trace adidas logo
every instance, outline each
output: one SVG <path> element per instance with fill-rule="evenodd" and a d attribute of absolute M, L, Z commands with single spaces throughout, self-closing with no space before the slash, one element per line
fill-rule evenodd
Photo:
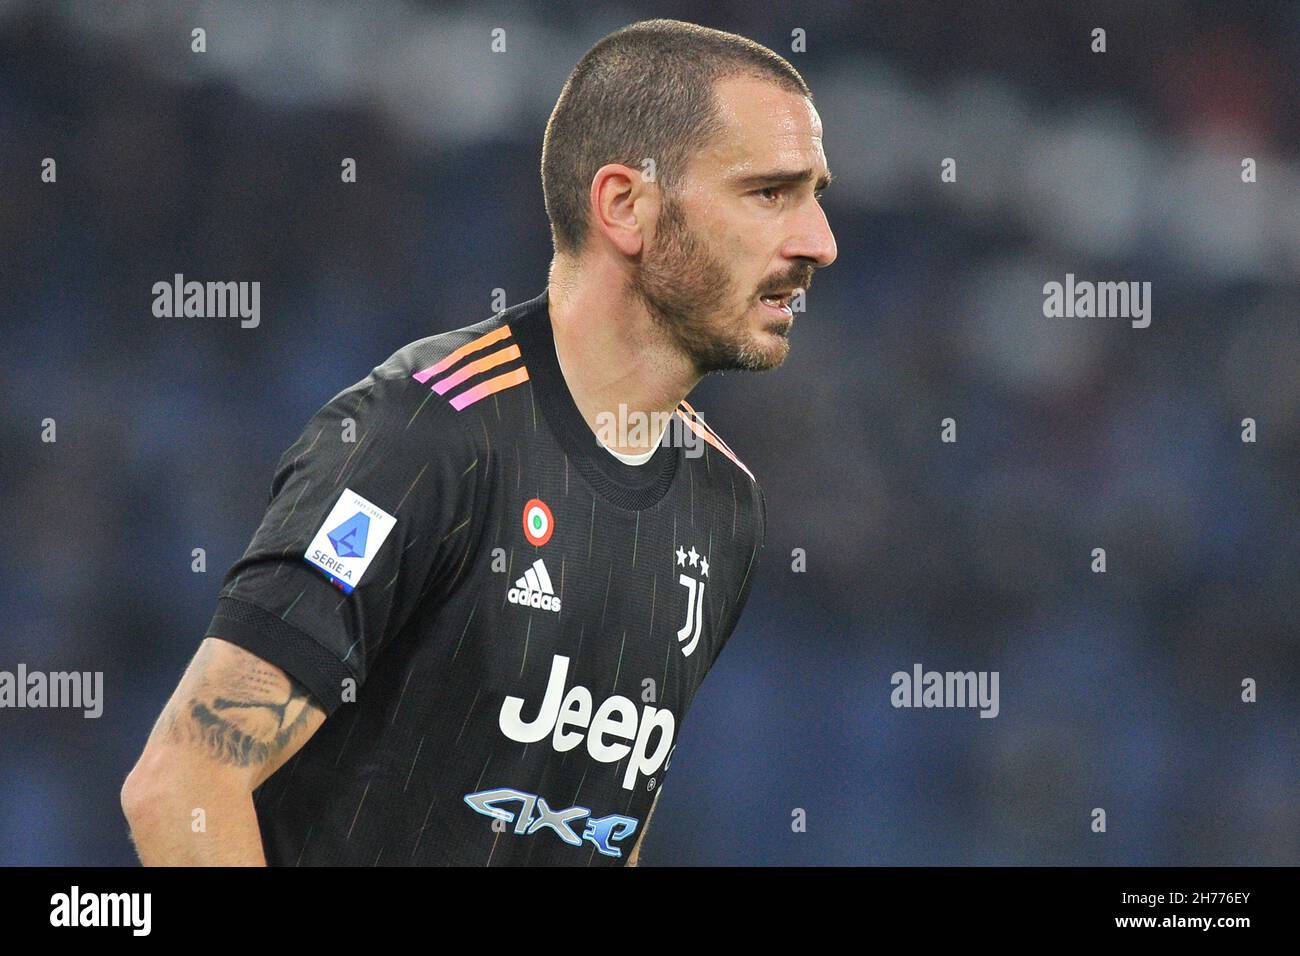
<path fill-rule="evenodd" d="M 551 580 L 542 559 L 538 559 L 533 564 L 509 591 L 507 597 L 510 602 L 523 606 L 558 612 L 561 607 L 561 599 L 554 594 Z"/>

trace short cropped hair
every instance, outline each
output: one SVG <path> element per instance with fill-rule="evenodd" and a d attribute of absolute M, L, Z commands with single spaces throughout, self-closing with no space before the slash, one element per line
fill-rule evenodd
<path fill-rule="evenodd" d="M 679 184 L 691 157 L 723 131 L 723 121 L 713 84 L 730 76 L 747 76 L 770 81 L 811 100 L 809 88 L 794 67 L 779 54 L 745 37 L 677 20 L 655 19 L 632 24 L 601 39 L 583 57 L 568 78 L 548 122 L 542 148 L 542 182 L 555 252 L 579 255 L 587 236 L 590 187 L 596 171 L 608 163 L 622 163 L 640 170 L 645 159 L 653 159 L 656 182 L 671 195 Z"/>

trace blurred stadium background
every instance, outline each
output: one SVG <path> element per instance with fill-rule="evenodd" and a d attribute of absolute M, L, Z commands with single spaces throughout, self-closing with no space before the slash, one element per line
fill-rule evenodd
<path fill-rule="evenodd" d="M 666 15 L 738 32 L 786 54 L 814 89 L 836 182 L 825 199 L 840 258 L 815 281 L 788 360 L 776 373 L 709 377 L 691 398 L 764 483 L 771 516 L 766 553 L 747 613 L 689 713 L 643 857 L 646 864 L 1295 864 L 1300 861 L 1300 672 L 1297 570 L 1300 565 L 1300 3 L 1039 3 L 582 3 L 0 3 L 0 308 L 4 362 L 1 668 L 104 670 L 105 713 L 0 710 L 0 863 L 132 864 L 117 791 L 211 616 L 222 574 L 243 552 L 264 510 L 275 462 L 319 405 L 410 340 L 486 318 L 497 287 L 515 304 L 543 290 L 550 248 L 538 174 L 543 126 L 570 68 L 599 37 L 631 21 Z M 1001 714 L 892 708 L 889 675 L 918 662 L 931 669 L 1000 671 Z M 153 318 L 151 286 L 180 272 L 188 278 L 261 281 L 263 321 Z M 1042 284 L 1078 277 L 1153 282 L 1153 321 L 1043 318 Z M 340 184 L 341 158 L 357 159 L 359 182 Z M 45 156 L 58 160 L 57 186 L 38 181 Z M 1240 702 L 1242 678 L 1258 680 L 1260 703 Z M 1089 832 L 1091 808 L 1107 809 L 1108 833 Z M 941 444 L 939 421 L 957 419 L 959 442 Z M 207 53 L 190 53 L 191 28 L 207 30 Z M 1089 571 L 1092 548 L 1106 548 L 1108 573 Z M 940 183 L 942 158 L 957 159 L 957 183 Z M 1240 441 L 1244 417 L 1258 420 L 1259 443 Z M 1258 161 L 1258 183 L 1241 182 L 1242 157 Z M 1090 52 L 1090 30 L 1106 29 L 1107 53 Z M 806 30 L 808 53 L 790 53 L 791 30 Z M 807 573 L 791 572 L 791 549 L 806 548 Z M 207 573 L 190 571 L 194 547 L 207 549 Z M 57 443 L 39 441 L 44 418 L 57 420 Z M 791 832 L 793 809 L 807 811 L 807 833 Z M 496 28 L 506 31 L 506 53 L 489 51 Z"/>

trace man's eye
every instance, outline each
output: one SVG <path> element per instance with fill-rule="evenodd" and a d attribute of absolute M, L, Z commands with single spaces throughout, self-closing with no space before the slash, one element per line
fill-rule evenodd
<path fill-rule="evenodd" d="M 766 200 L 770 199 L 774 200 L 780 196 L 782 190 L 778 187 L 766 187 L 756 191 L 762 198 Z M 771 194 L 770 198 L 767 194 Z"/>

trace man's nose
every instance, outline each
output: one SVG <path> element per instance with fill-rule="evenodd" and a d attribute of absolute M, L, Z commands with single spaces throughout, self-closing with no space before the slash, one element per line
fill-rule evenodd
<path fill-rule="evenodd" d="M 826 267 L 834 262 L 837 256 L 837 245 L 824 211 L 817 202 L 809 202 L 810 211 L 800 219 L 797 231 L 787 245 L 786 254 L 787 258 L 803 258 L 813 261 L 817 267 Z"/>

